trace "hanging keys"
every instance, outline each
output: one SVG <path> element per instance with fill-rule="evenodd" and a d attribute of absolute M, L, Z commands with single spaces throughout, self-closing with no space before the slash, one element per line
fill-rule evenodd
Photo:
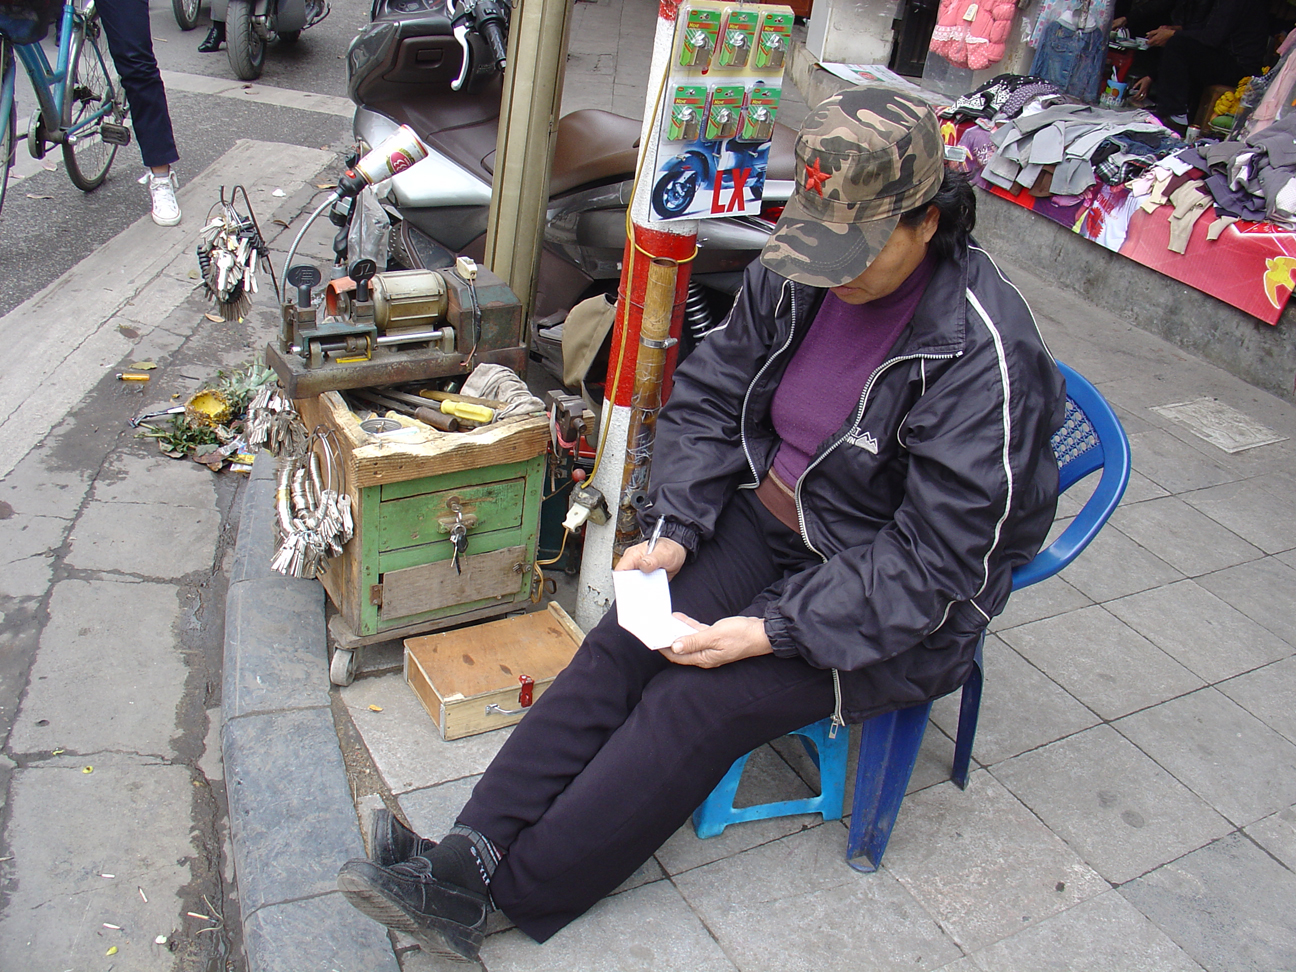
<path fill-rule="evenodd" d="M 457 574 L 462 574 L 462 555 L 466 552 L 467 542 L 467 527 L 460 521 L 451 529 L 450 540 L 453 550 L 452 562 Z"/>

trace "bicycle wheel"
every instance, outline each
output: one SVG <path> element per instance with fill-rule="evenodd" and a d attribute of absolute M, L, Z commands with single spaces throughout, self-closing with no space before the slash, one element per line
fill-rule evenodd
<path fill-rule="evenodd" d="M 99 44 L 99 23 L 93 19 L 87 22 L 84 43 L 67 80 L 64 95 L 64 130 L 69 131 L 88 119 L 97 119 L 75 133 L 75 142 L 63 144 L 63 155 L 70 179 L 77 188 L 89 192 L 101 185 L 116 154 L 117 145 L 103 142 L 98 124 L 105 118 L 116 120 L 115 115 L 120 111 L 118 97 Z"/>
<path fill-rule="evenodd" d="M 192 30 L 197 25 L 199 16 L 200 0 L 172 0 L 173 12 L 178 25 L 183 31 Z"/>
<path fill-rule="evenodd" d="M 3 207 L 10 167 L 13 161 L 14 146 L 16 134 L 16 106 L 11 102 L 8 116 L 0 121 L 1 128 L 0 133 L 0 211 Z M 0 36 L 0 83 L 11 77 L 12 48 L 8 39 Z"/>
<path fill-rule="evenodd" d="M 227 11 L 226 43 L 229 62 L 234 73 L 240 80 L 251 81 L 260 77 L 264 65 L 266 44 L 253 22 L 250 0 L 230 0 Z"/>

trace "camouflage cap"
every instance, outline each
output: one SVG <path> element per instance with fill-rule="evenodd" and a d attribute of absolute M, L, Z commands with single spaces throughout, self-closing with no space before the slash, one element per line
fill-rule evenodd
<path fill-rule="evenodd" d="M 944 148 L 936 116 L 928 104 L 893 88 L 871 86 L 846 88 L 821 103 L 806 118 L 795 142 L 797 186 L 760 257 L 764 266 L 785 277 L 817 287 L 841 286 L 862 274 L 885 245 L 902 214 L 931 200 L 940 187 L 944 168 Z"/>

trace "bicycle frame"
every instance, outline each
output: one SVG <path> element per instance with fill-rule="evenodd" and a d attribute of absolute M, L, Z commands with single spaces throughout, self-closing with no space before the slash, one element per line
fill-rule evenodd
<path fill-rule="evenodd" d="M 63 127 L 66 86 L 70 65 L 75 63 L 84 43 L 86 22 L 95 12 L 95 0 L 88 0 L 83 10 L 78 11 L 71 0 L 66 1 L 62 12 L 57 64 L 52 67 L 41 43 L 9 45 L 17 57 L 5 66 L 5 76 L 0 84 L 0 120 L 7 119 L 14 103 L 17 61 L 21 61 L 32 84 L 45 125 L 49 128 L 46 137 L 51 143 L 63 143 L 75 138 L 80 131 L 98 124 L 111 108 L 107 105 L 69 129 Z"/>

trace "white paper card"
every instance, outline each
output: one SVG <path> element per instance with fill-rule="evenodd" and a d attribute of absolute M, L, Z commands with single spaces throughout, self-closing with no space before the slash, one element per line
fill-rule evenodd
<path fill-rule="evenodd" d="M 649 573 L 636 570 L 613 571 L 613 578 L 619 625 L 641 640 L 650 649 L 657 650 L 669 646 L 676 638 L 694 633 L 696 629 L 672 615 L 671 600 L 667 574 L 662 568 Z"/>

